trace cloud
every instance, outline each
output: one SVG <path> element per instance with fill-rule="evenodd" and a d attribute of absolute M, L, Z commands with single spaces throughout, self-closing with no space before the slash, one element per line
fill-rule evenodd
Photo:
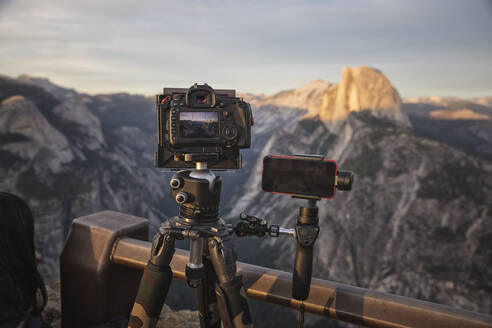
<path fill-rule="evenodd" d="M 247 91 L 268 93 L 297 86 L 317 77 L 336 82 L 343 66 L 378 64 L 379 69 L 397 72 L 397 79 L 404 79 L 405 73 L 426 65 L 417 59 L 424 58 L 453 71 L 453 63 L 466 66 L 480 58 L 481 53 L 492 51 L 489 19 L 483 11 L 483 3 L 448 1 L 417 2 L 413 1 L 207 1 L 196 2 L 192 1 L 80 1 L 56 0 L 48 1 L 19 0 L 0 2 L 0 59 L 0 71 L 13 75 L 26 73 L 56 78 L 59 82 L 85 91 L 104 92 L 123 90 L 151 93 L 165 85 L 187 86 L 193 82 L 215 81 L 222 87 L 231 87 Z M 491 69 L 485 69 L 483 73 L 476 72 L 477 79 L 483 75 L 491 76 Z M 405 85 L 423 85 L 414 79 Z"/>

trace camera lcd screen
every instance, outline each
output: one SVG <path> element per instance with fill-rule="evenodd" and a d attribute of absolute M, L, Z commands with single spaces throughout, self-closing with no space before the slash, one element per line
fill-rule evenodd
<path fill-rule="evenodd" d="M 323 198 L 332 198 L 335 194 L 335 179 L 337 170 L 337 166 L 336 162 L 328 160 L 315 160 L 303 158 L 276 156 L 269 155 L 265 157 L 263 161 L 262 184 L 263 191 L 271 192 L 295 195 L 308 196 L 313 196 Z"/>
<path fill-rule="evenodd" d="M 219 133 L 218 112 L 214 111 L 208 111 L 206 112 L 180 112 L 180 118 L 179 129 L 180 137 L 185 138 L 213 138 L 218 137 Z"/>

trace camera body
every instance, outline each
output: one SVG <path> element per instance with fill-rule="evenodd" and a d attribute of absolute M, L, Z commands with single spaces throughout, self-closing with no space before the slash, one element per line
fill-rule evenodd
<path fill-rule="evenodd" d="M 158 128 L 158 147 L 155 158 L 155 166 L 161 168 L 179 169 L 184 168 L 194 168 L 196 162 L 207 162 L 209 169 L 236 169 L 241 168 L 241 158 L 240 149 L 249 148 L 251 141 L 251 127 L 253 120 L 251 108 L 249 104 L 236 97 L 234 90 L 215 90 L 206 84 L 202 85 L 195 84 L 188 89 L 182 88 L 164 88 L 163 94 L 156 96 L 156 104 Z"/>

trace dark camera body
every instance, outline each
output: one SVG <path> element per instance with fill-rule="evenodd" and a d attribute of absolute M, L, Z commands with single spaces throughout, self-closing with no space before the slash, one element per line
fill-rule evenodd
<path fill-rule="evenodd" d="M 215 90 L 207 85 L 195 85 L 188 89 L 182 88 L 164 88 L 163 94 L 156 96 L 156 103 L 158 127 L 158 149 L 156 153 L 155 166 L 161 168 L 194 168 L 196 162 L 207 162 L 209 169 L 236 169 L 241 168 L 241 160 L 240 149 L 249 148 L 251 141 L 251 127 L 253 120 L 250 105 L 235 96 L 235 90 Z"/>

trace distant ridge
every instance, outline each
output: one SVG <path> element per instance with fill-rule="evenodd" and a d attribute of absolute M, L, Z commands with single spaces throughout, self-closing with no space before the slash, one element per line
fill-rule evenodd
<path fill-rule="evenodd" d="M 61 101 L 69 99 L 81 95 L 74 90 L 75 89 L 61 87 L 55 84 L 48 79 L 47 78 L 33 77 L 27 74 L 23 74 L 18 76 L 17 80 L 20 82 L 31 85 L 39 87 L 50 93 L 54 96 Z"/>
<path fill-rule="evenodd" d="M 321 79 L 317 79 L 297 88 L 279 92 L 270 96 L 262 95 L 246 94 L 242 95 L 246 100 L 258 106 L 264 106 L 269 105 L 285 107 L 290 107 L 307 110 L 309 116 L 314 116 L 319 115 L 324 95 L 332 89 L 336 88 L 336 84 L 330 83 Z"/>
<path fill-rule="evenodd" d="M 380 71 L 374 68 L 362 66 L 353 68 L 344 67 L 339 85 L 317 79 L 295 89 L 280 92 L 270 96 L 257 96 L 249 94 L 243 96 L 249 101 L 258 106 L 272 105 L 282 107 L 290 107 L 307 110 L 306 117 L 318 117 L 324 122 L 336 128 L 342 122 L 346 120 L 351 112 L 370 111 L 373 116 L 387 118 L 393 121 L 398 125 L 406 127 L 412 126 L 406 114 L 401 110 L 401 100 L 398 92 L 392 85 L 388 78 Z"/>
<path fill-rule="evenodd" d="M 491 120 L 491 117 L 487 115 L 477 113 L 470 109 L 464 108 L 466 109 L 452 110 L 434 110 L 429 113 L 431 117 L 439 119 L 450 120 Z"/>

